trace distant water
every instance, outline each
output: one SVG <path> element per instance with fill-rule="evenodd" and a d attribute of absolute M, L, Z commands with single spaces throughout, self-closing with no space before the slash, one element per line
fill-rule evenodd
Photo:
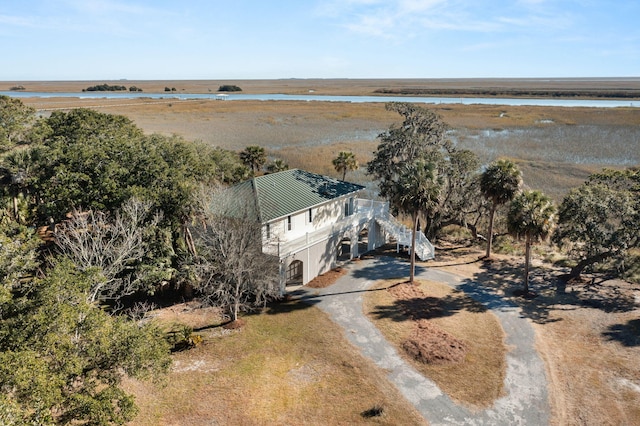
<path fill-rule="evenodd" d="M 474 104 L 518 106 L 548 106 L 571 107 L 640 107 L 640 100 L 611 100 L 589 99 L 567 99 L 545 98 L 538 99 L 524 98 L 487 98 L 465 97 L 428 97 L 406 96 L 341 96 L 304 94 L 300 95 L 280 94 L 260 94 L 225 93 L 226 100 L 296 101 L 349 102 L 359 103 L 368 102 L 406 102 L 432 104 L 461 104 L 470 105 Z M 123 92 L 83 92 L 79 93 L 63 92 L 59 93 L 43 92 L 0 91 L 0 94 L 17 98 L 43 98 L 62 97 L 86 99 L 169 99 L 185 100 L 196 99 L 218 99 L 219 95 L 215 93 L 203 94 L 157 93 Z"/>

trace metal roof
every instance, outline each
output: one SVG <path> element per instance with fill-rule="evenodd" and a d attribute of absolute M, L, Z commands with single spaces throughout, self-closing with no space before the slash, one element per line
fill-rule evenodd
<path fill-rule="evenodd" d="M 297 169 L 293 169 L 275 173 L 269 174 L 253 178 L 230 188 L 233 197 L 243 198 L 245 206 L 255 206 L 255 211 L 246 211 L 245 213 L 256 218 L 259 222 L 264 223 L 299 212 L 324 203 L 333 199 L 339 198 L 363 190 L 364 186 Z"/>

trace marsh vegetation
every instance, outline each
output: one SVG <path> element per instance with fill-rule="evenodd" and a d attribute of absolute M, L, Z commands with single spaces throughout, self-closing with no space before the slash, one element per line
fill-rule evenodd
<path fill-rule="evenodd" d="M 221 395 L 214 403 L 233 408 L 218 421 L 247 422 L 254 418 L 264 422 L 363 421 L 357 414 L 382 405 L 389 424 L 409 412 L 408 425 L 421 422 L 401 401 L 397 394 L 381 385 L 383 374 L 343 348 L 349 347 L 341 336 L 307 327 L 309 317 L 317 325 L 326 319 L 314 309 L 294 304 L 285 304 L 259 315 L 247 316 L 250 327 L 241 332 L 220 331 L 221 319 L 213 316 L 197 327 L 213 331 L 197 349 L 173 355 L 172 390 L 126 380 L 127 389 L 139 395 L 142 408 L 141 425 L 188 418 L 210 422 L 211 401 L 202 395 Z M 55 118 L 50 124 L 60 123 L 60 135 L 41 134 L 48 155 L 39 159 L 56 159 L 56 165 L 76 163 L 87 166 L 85 171 L 96 170 L 90 148 L 103 153 L 106 159 L 129 152 L 129 138 L 117 136 L 117 142 L 96 136 L 91 148 L 66 138 L 65 116 L 63 112 L 79 106 L 125 116 L 126 128 L 133 130 L 136 152 L 150 150 L 162 157 L 162 168 L 146 166 L 164 179 L 136 180 L 131 183 L 131 194 L 172 195 L 180 192 L 153 190 L 159 181 L 169 188 L 182 187 L 176 178 L 195 185 L 196 173 L 212 180 L 236 180 L 244 177 L 237 153 L 251 145 L 263 149 L 269 162 L 278 159 L 294 167 L 337 177 L 341 174 L 330 161 L 341 152 L 352 152 L 362 165 L 371 160 L 379 141 L 376 137 L 399 119 L 381 104 L 301 102 L 134 100 L 28 99 L 40 116 Z M 640 163 L 640 108 L 597 109 L 586 108 L 516 107 L 444 104 L 431 106 L 450 127 L 448 135 L 457 148 L 473 151 L 485 165 L 499 157 L 513 160 L 523 172 L 524 185 L 545 192 L 558 202 L 574 187 L 603 167 L 621 168 Z M 633 284 L 625 289 L 623 305 L 617 306 L 619 293 L 604 285 L 595 286 L 599 291 L 590 298 L 589 287 L 574 282 L 568 290 L 551 277 L 561 269 L 535 268 L 532 285 L 541 297 L 531 302 L 520 301 L 530 318 L 557 340 L 542 339 L 541 350 L 548 363 L 555 398 L 556 418 L 560 422 L 595 423 L 605 398 L 617 400 L 616 420 L 635 422 L 639 414 L 628 407 L 637 406 L 638 325 L 631 316 L 635 306 Z M 170 206 L 192 206 L 190 197 L 186 202 L 158 202 L 165 214 L 166 229 L 148 237 L 162 256 L 160 263 L 150 263 L 159 279 L 173 273 L 182 283 L 189 278 L 188 248 L 183 245 L 184 219 L 190 212 L 172 211 Z M 500 257 L 496 264 L 479 265 L 474 260 L 451 262 L 454 273 L 464 273 L 511 298 L 510 287 L 516 281 L 511 257 Z M 7 220 L 23 221 L 44 208 L 58 208 L 55 214 L 61 218 L 69 207 L 46 203 L 53 193 L 27 191 L 14 179 L 6 192 Z M 602 322 L 583 327 L 572 349 L 600 355 L 597 362 L 588 362 L 560 346 L 568 337 L 568 328 L 591 308 Z M 589 389 L 572 390 L 571 377 L 582 372 L 557 366 L 567 360 L 585 363 Z M 495 246 L 499 253 L 519 254 L 520 245 L 500 235 Z M 349 172 L 349 180 L 364 183 L 375 192 L 375 186 L 363 168 Z M 533 248 L 535 267 L 556 255 L 549 250 Z M 7 241 L 26 235 L 33 241 L 33 235 L 24 230 L 7 232 Z M 88 204 L 99 210 L 123 197 L 102 197 L 103 206 Z M 101 125 L 113 122 L 102 115 L 84 113 Z M 326 405 L 337 406 L 347 401 L 346 410 L 327 414 Z M 59 276 L 74 269 L 68 262 L 58 266 Z M 20 206 L 32 200 L 34 208 L 22 216 Z M 85 192 L 76 189 L 69 200 L 84 200 Z M 122 190 L 121 185 L 106 180 L 105 189 Z M 614 363 L 614 372 L 604 377 L 597 372 L 608 368 Z M 133 174 L 115 166 L 123 180 Z M 43 175 L 42 189 L 56 177 Z M 338 349 L 340 354 L 328 355 L 327 346 Z M 175 390 L 184 392 L 184 399 L 176 398 Z M 218 372 L 213 379 L 201 372 Z M 66 150 L 76 145 L 77 150 L 68 155 Z M 324 392 L 321 402 L 316 397 L 317 392 Z M 252 402 L 247 411 L 246 394 Z M 309 348 L 309 338 L 318 342 Z M 99 167 L 112 163 L 98 161 Z M 616 358 L 606 357 L 612 350 Z M 596 401 L 589 400 L 597 392 Z"/>

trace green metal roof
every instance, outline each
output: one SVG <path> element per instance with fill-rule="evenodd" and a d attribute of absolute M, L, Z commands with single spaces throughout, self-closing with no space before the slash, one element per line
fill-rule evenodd
<path fill-rule="evenodd" d="M 364 186 L 334 179 L 329 177 L 297 169 L 293 169 L 257 177 L 234 186 L 230 188 L 233 197 L 244 199 L 243 205 L 247 208 L 246 214 L 255 217 L 259 222 L 264 223 L 302 211 L 340 197 L 360 191 Z"/>

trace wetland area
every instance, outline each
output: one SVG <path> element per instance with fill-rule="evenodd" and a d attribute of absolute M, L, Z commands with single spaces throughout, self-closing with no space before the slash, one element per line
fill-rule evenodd
<path fill-rule="evenodd" d="M 29 92 L 45 92 L 50 97 L 22 97 L 23 101 L 47 115 L 54 110 L 84 107 L 127 116 L 148 133 L 176 134 L 184 138 L 238 151 L 249 145 L 265 146 L 271 158 L 283 158 L 290 166 L 335 176 L 330 160 L 341 150 L 353 150 L 361 164 L 367 163 L 377 145 L 377 135 L 399 120 L 398 116 L 385 110 L 382 102 L 339 102 L 248 99 L 221 101 L 211 97 L 222 84 L 234 84 L 242 88 L 242 95 L 283 94 L 289 96 L 382 96 L 381 91 L 424 93 L 450 94 L 444 102 L 425 105 L 440 114 L 451 129 L 449 135 L 458 146 L 474 150 L 485 164 L 498 157 L 507 157 L 515 160 L 523 171 L 525 184 L 533 189 L 539 189 L 560 201 L 569 188 L 577 186 L 591 173 L 605 167 L 626 167 L 640 164 L 640 108 L 632 106 L 607 107 L 531 105 L 508 105 L 461 103 L 461 95 L 471 103 L 477 96 L 498 93 L 503 98 L 510 94 L 516 101 L 533 99 L 521 93 L 535 93 L 538 101 L 584 99 L 589 92 L 600 101 L 605 94 L 625 93 L 624 105 L 640 104 L 640 79 L 545 79 L 495 80 L 491 79 L 421 80 L 283 79 L 279 80 L 117 81 L 112 83 L 141 88 L 147 97 L 125 98 L 121 96 L 97 98 L 102 93 L 91 92 L 91 98 L 82 97 L 82 90 L 97 82 L 0 82 L 0 91 L 21 85 Z M 351 179 L 366 183 L 368 179 L 362 169 L 351 175 Z M 58 97 L 55 93 L 76 94 L 80 97 Z M 167 87 L 176 91 L 166 94 Z M 209 98 L 191 97 L 198 94 Z"/>
<path fill-rule="evenodd" d="M 238 151 L 250 145 L 264 146 L 270 158 L 281 158 L 294 167 L 337 177 L 331 161 L 339 151 L 352 150 L 361 165 L 369 160 L 378 143 L 377 136 L 401 119 L 378 102 L 312 102 L 288 100 L 254 100 L 177 99 L 160 96 L 168 86 L 180 94 L 214 93 L 221 84 L 238 84 L 246 94 L 313 94 L 337 96 L 373 96 L 377 90 L 448 92 L 452 101 L 429 105 L 450 126 L 449 135 L 456 145 L 476 151 L 484 165 L 499 157 L 513 159 L 523 172 L 525 186 L 542 190 L 559 203 L 567 192 L 604 167 L 619 168 L 640 165 L 640 108 L 631 106 L 607 107 L 467 104 L 458 102 L 461 93 L 536 93 L 543 98 L 554 97 L 553 92 L 585 99 L 587 94 L 625 93 L 625 103 L 640 104 L 640 98 L 632 96 L 640 89 L 640 79 L 630 79 L 498 80 L 348 80 L 131 81 L 110 82 L 136 86 L 159 96 L 132 99 L 61 97 L 55 93 L 82 93 L 82 89 L 101 82 L 0 82 L 0 92 L 21 84 L 26 90 L 49 93 L 49 97 L 22 97 L 22 101 L 46 116 L 53 111 L 82 107 L 127 116 L 147 133 L 175 134 L 183 138 Z M 537 255 L 532 281 L 540 294 L 534 301 L 511 297 L 512 287 L 519 284 L 521 257 L 499 254 L 493 263 L 478 261 L 484 251 L 474 247 L 441 251 L 436 260 L 422 266 L 442 270 L 481 284 L 517 306 L 536 330 L 535 346 L 545 363 L 552 425 L 638 424 L 640 420 L 640 350 L 638 328 L 640 286 L 619 281 L 569 287 L 561 294 L 557 292 L 558 268 L 543 265 L 543 255 Z M 226 391 L 224 374 L 202 374 L 224 370 L 234 357 L 258 346 L 267 354 L 269 368 L 255 368 L 266 376 L 277 370 L 292 347 L 302 348 L 294 362 L 302 362 L 295 386 L 321 385 L 337 407 L 361 407 L 363 390 L 374 389 L 378 399 L 393 404 L 379 424 L 422 424 L 382 377 L 382 373 L 358 358 L 352 347 L 342 343 L 343 336 L 318 310 L 289 310 L 286 315 L 248 316 L 252 327 L 224 341 L 215 336 L 197 350 L 176 354 L 171 379 L 172 389 L 128 383 L 142 409 L 134 424 L 184 424 L 186 418 L 194 424 L 203 424 L 214 413 L 234 424 L 246 419 L 247 406 L 274 416 L 273 406 L 294 411 L 295 423 L 308 423 L 312 412 L 329 424 L 344 421 L 346 414 L 314 406 L 316 397 L 303 404 L 305 394 L 274 394 L 274 383 L 287 382 L 280 387 L 293 386 L 286 374 L 243 387 L 234 382 L 234 393 Z M 296 345 L 289 335 L 281 339 L 286 350 L 275 351 L 278 334 L 290 329 L 294 323 L 307 328 L 295 335 L 302 341 Z M 183 320 L 190 315 L 209 324 L 204 312 L 180 306 L 170 311 Z M 375 188 L 362 168 L 346 178 Z M 624 301 L 617 308 L 603 309 L 598 303 Z M 327 376 L 338 367 L 340 381 L 329 382 Z M 355 385 L 353 393 L 334 394 L 325 390 L 347 389 Z M 212 408 L 212 395 L 217 395 L 221 405 Z M 355 416 L 355 424 L 372 422 Z M 246 340 L 247 348 L 238 350 Z"/>

